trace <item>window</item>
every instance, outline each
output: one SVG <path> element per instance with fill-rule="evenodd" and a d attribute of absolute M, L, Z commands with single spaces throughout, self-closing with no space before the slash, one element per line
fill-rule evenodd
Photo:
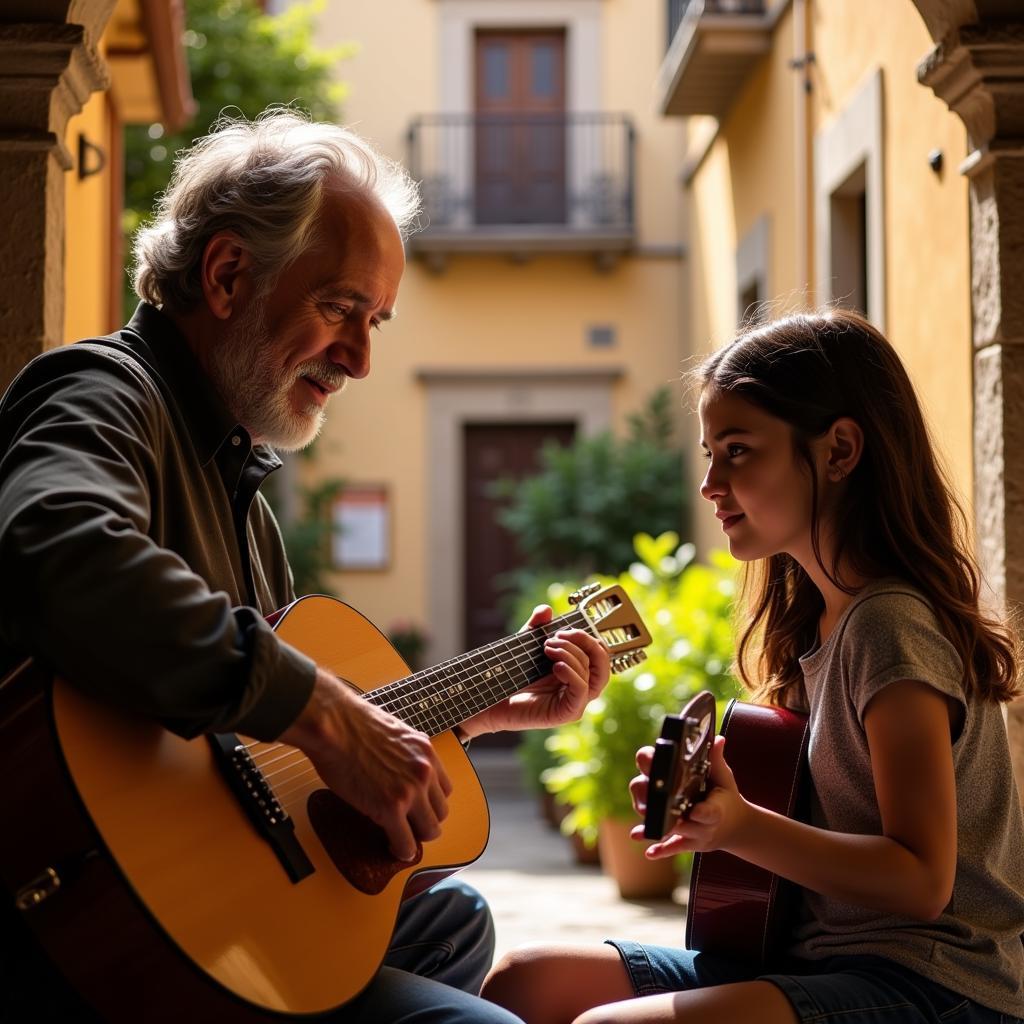
<path fill-rule="evenodd" d="M 815 137 L 815 234 L 817 301 L 822 304 L 835 303 L 860 309 L 879 329 L 885 329 L 885 266 L 882 121 L 883 115 L 883 73 L 877 69 L 853 96 L 837 117 Z"/>

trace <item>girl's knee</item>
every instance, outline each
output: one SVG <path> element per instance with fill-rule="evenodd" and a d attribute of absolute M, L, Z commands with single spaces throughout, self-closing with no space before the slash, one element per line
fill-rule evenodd
<path fill-rule="evenodd" d="M 554 954 L 548 947 L 541 945 L 532 945 L 518 948 L 504 955 L 491 970 L 484 984 L 484 989 L 493 988 L 497 989 L 536 983 L 549 968 Z"/>
<path fill-rule="evenodd" d="M 483 997 L 513 1012 L 531 1024 L 546 1024 L 555 1020 L 550 1014 L 559 957 L 556 951 L 547 946 L 537 945 L 522 947 L 504 955 L 488 974 L 481 991 Z"/>

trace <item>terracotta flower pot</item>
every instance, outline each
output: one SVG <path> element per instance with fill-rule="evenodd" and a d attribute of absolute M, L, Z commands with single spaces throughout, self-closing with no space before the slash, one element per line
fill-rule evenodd
<path fill-rule="evenodd" d="M 583 865 L 601 865 L 599 842 L 588 847 L 579 833 L 574 832 L 569 837 L 575 863 Z"/>
<path fill-rule="evenodd" d="M 670 898 L 677 881 L 677 874 L 673 858 L 651 861 L 644 857 L 644 844 L 631 839 L 629 833 L 635 823 L 607 818 L 599 823 L 598 847 L 604 872 L 616 881 L 621 897 L 625 899 L 639 899 Z"/>
<path fill-rule="evenodd" d="M 569 811 L 568 805 L 558 802 L 554 795 L 545 789 L 540 791 L 539 796 L 541 816 L 552 828 L 558 829 L 562 820 Z"/>

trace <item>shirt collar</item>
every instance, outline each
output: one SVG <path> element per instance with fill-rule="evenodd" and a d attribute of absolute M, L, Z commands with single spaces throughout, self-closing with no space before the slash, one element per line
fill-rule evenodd
<path fill-rule="evenodd" d="M 179 407 L 204 465 L 227 446 L 240 453 L 253 451 L 268 472 L 281 466 L 281 461 L 268 445 L 252 445 L 249 434 L 232 415 L 178 328 L 168 316 L 151 304 L 141 301 L 126 328 L 144 342 L 161 377 L 165 380 Z"/>

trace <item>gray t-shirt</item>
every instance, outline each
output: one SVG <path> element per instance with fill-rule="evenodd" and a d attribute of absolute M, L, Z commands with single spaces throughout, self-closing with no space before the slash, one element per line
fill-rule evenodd
<path fill-rule="evenodd" d="M 809 766 L 814 789 L 811 823 L 835 832 L 882 835 L 863 716 L 870 699 L 890 683 L 906 679 L 924 682 L 964 705 L 965 724 L 953 747 L 957 796 L 957 867 L 952 900 L 936 921 L 921 921 L 882 913 L 805 891 L 804 918 L 798 928 L 795 955 L 815 959 L 838 955 L 881 955 L 998 1012 L 1024 1017 L 1024 822 L 1013 777 L 1003 717 L 998 703 L 964 699 L 962 664 L 924 595 L 905 583 L 889 580 L 870 585 L 855 597 L 824 644 L 801 659 L 810 711 Z"/>

